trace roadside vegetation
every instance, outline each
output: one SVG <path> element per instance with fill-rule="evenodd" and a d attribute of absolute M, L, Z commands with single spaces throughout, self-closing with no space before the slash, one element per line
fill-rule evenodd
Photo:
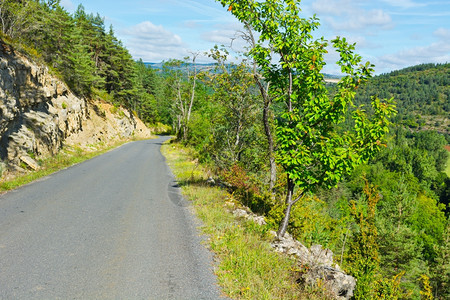
<path fill-rule="evenodd" d="M 252 221 L 237 218 L 231 212 L 243 204 L 225 189 L 207 183 L 209 171 L 193 159 L 192 149 L 187 148 L 178 143 L 164 144 L 162 148 L 162 152 L 182 188 L 183 194 L 191 203 L 196 215 L 202 222 L 201 231 L 207 236 L 206 245 L 214 254 L 216 262 L 215 272 L 223 292 L 232 299 L 321 299 L 326 298 L 326 291 L 318 288 L 305 289 L 296 282 L 300 268 L 295 260 L 275 252 L 271 249 L 270 242 L 275 237 L 268 232 L 274 229 L 269 225 L 258 225 Z"/>

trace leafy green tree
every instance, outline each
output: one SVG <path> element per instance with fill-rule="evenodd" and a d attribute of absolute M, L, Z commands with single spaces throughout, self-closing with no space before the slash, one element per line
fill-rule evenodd
<path fill-rule="evenodd" d="M 353 131 L 343 132 L 338 130 L 339 125 L 343 122 L 354 97 L 356 88 L 371 76 L 372 66 L 368 63 L 361 65 L 361 57 L 353 53 L 354 45 L 348 44 L 345 38 L 336 38 L 331 44 L 341 54 L 338 64 L 346 75 L 339 81 L 337 93 L 330 99 L 321 71 L 325 63 L 324 58 L 328 44 L 323 38 L 313 39 L 312 32 L 320 26 L 316 17 L 305 19 L 300 17 L 300 1 L 292 0 L 283 1 L 279 0 L 257 1 L 251 0 L 220 0 L 221 4 L 226 7 L 242 22 L 260 34 L 257 46 L 252 49 L 249 54 L 257 63 L 264 77 L 270 84 L 268 93 L 284 109 L 276 115 L 277 161 L 287 174 L 285 215 L 278 231 L 278 236 L 283 236 L 287 228 L 292 207 L 305 195 L 323 186 L 332 187 L 347 173 L 359 164 L 368 161 L 382 145 L 382 138 L 388 130 L 388 117 L 394 113 L 394 108 L 391 104 L 382 102 L 374 97 L 372 101 L 374 115 L 372 119 L 368 118 L 364 110 L 358 109 L 353 112 L 354 126 Z M 278 64 L 272 63 L 279 56 Z M 300 190 L 294 195 L 296 187 Z"/>
<path fill-rule="evenodd" d="M 437 172 L 441 172 L 445 170 L 446 163 L 449 154 L 444 147 L 447 143 L 445 136 L 434 131 L 421 131 L 414 135 L 415 139 L 415 147 L 422 150 L 426 150 L 432 156 L 433 160 L 431 164 L 434 166 Z"/>
<path fill-rule="evenodd" d="M 172 108 L 174 113 L 175 119 L 174 117 L 177 138 L 187 143 L 188 137 L 189 125 L 194 104 L 194 100 L 196 99 L 196 89 L 198 72 L 196 64 L 196 59 L 199 54 L 198 53 L 194 53 L 192 58 L 186 57 L 184 61 L 178 60 L 171 60 L 165 63 L 163 67 L 165 73 L 168 77 L 166 81 L 167 84 L 170 89 L 171 98 L 173 99 L 173 104 Z"/>
<path fill-rule="evenodd" d="M 442 204 L 438 204 L 437 200 L 422 194 L 417 196 L 417 209 L 410 219 L 411 227 L 419 233 L 419 241 L 423 244 L 424 248 L 423 254 L 425 259 L 433 263 L 438 255 L 433 247 L 436 245 L 442 245 L 446 225 L 446 218 L 443 210 L 445 209 Z"/>
<path fill-rule="evenodd" d="M 270 83 L 267 83 L 262 75 L 259 71 L 256 61 L 252 60 L 252 71 L 255 82 L 259 90 L 263 102 L 262 113 L 262 120 L 267 143 L 267 155 L 269 163 L 269 169 L 270 173 L 269 178 L 269 190 L 272 194 L 276 194 L 274 189 L 277 179 L 277 169 L 275 157 L 275 141 L 273 132 L 274 128 L 273 116 L 271 108 L 273 101 L 272 97 L 269 94 L 268 90 Z M 257 47 L 257 42 L 252 29 L 248 23 L 245 23 L 245 31 L 240 35 L 248 44 L 251 50 Z"/>
<path fill-rule="evenodd" d="M 227 52 L 222 52 L 216 48 L 211 50 L 210 56 L 214 58 L 217 62 L 216 66 L 208 75 L 208 79 L 214 92 L 211 98 L 218 106 L 214 119 L 212 129 L 212 151 L 216 164 L 221 168 L 226 169 L 239 162 L 244 162 L 247 166 L 252 164 L 252 159 L 243 159 L 245 153 L 257 147 L 248 147 L 255 138 L 255 134 L 257 123 L 258 103 L 254 88 L 254 80 L 249 67 L 244 61 L 238 64 L 230 63 L 226 63 L 228 54 Z"/>
<path fill-rule="evenodd" d="M 114 95 L 114 92 L 118 90 L 120 86 L 119 84 L 121 79 L 120 76 L 120 68 L 119 49 L 121 45 L 120 41 L 116 37 L 111 25 L 105 39 L 105 51 L 102 57 L 102 59 L 105 63 L 107 67 L 103 71 L 103 76 L 105 79 L 105 88 L 108 93 Z"/>

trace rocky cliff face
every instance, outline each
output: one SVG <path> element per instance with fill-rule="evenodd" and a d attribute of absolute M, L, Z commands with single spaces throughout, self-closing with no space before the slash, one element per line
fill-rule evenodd
<path fill-rule="evenodd" d="M 46 66 L 35 63 L 0 40 L 0 159 L 10 167 L 18 169 L 22 162 L 33 168 L 38 168 L 31 157 L 43 157 L 57 153 L 65 143 L 80 144 L 94 143 L 100 141 L 106 141 L 112 138 L 127 137 L 134 135 L 145 137 L 150 136 L 150 132 L 140 121 L 127 111 L 119 109 L 119 113 L 113 114 L 108 111 L 109 104 L 95 102 L 76 97 L 61 80 L 50 74 Z"/>

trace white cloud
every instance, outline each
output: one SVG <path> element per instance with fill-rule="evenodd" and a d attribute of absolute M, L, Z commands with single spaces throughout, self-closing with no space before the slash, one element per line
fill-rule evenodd
<path fill-rule="evenodd" d="M 206 32 L 202 33 L 202 39 L 208 42 L 214 43 L 218 45 L 223 45 L 228 47 L 231 46 L 236 51 L 243 51 L 246 46 L 246 42 L 241 38 L 242 32 L 244 31 L 243 27 L 240 23 L 234 22 L 236 23 L 231 23 L 219 25 L 215 26 L 216 29 Z"/>
<path fill-rule="evenodd" d="M 318 17 L 324 20 L 333 30 L 340 31 L 344 30 L 349 31 L 362 31 L 371 28 L 389 29 L 393 27 L 393 22 L 391 16 L 382 9 L 372 9 L 370 10 L 364 9 L 357 3 L 361 1 L 349 0 L 318 0 L 312 3 L 312 8 L 315 13 L 317 13 Z"/>
<path fill-rule="evenodd" d="M 445 40 L 450 41 L 450 27 L 449 29 L 443 28 L 439 28 L 432 34 L 437 37 Z"/>
<path fill-rule="evenodd" d="M 388 14 L 383 11 L 379 9 L 375 9 L 368 11 L 359 11 L 354 13 L 343 18 L 346 20 L 340 19 L 330 19 L 330 23 L 331 27 L 335 30 L 360 31 L 364 30 L 369 27 L 377 27 L 383 29 L 388 29 L 393 27 L 392 19 Z"/>
<path fill-rule="evenodd" d="M 312 3 L 312 8 L 315 12 L 319 14 L 334 15 L 340 16 L 348 12 L 349 11 L 354 9 L 354 5 L 353 5 L 351 0 L 335 0 L 337 1 L 329 0 L 317 0 Z"/>
<path fill-rule="evenodd" d="M 177 58 L 183 58 L 188 52 L 187 46 L 185 44 L 179 36 L 164 28 L 163 26 L 154 24 L 149 21 L 145 21 L 125 31 L 127 38 L 127 47 L 134 58 L 141 58 L 145 61 L 152 62 L 158 62 L 168 58 L 166 57 Z"/>
<path fill-rule="evenodd" d="M 65 8 L 68 11 L 73 11 L 75 10 L 75 6 L 74 5 L 71 1 L 72 0 L 62 0 L 60 4 L 61 4 L 61 6 Z"/>
<path fill-rule="evenodd" d="M 353 35 L 346 38 L 349 43 L 356 43 L 357 53 L 358 51 L 358 49 L 365 48 L 375 49 L 380 47 L 382 46 L 375 41 L 370 39 L 368 40 L 365 36 L 359 35 Z"/>
<path fill-rule="evenodd" d="M 396 53 L 385 55 L 379 58 L 379 63 L 376 65 L 382 69 L 398 69 L 423 63 L 445 63 L 450 62 L 450 29 L 440 28 L 432 34 L 438 38 L 437 41 L 428 45 L 406 49 L 403 50 Z"/>

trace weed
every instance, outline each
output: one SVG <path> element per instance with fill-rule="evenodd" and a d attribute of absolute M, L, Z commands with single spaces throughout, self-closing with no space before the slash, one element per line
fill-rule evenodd
<path fill-rule="evenodd" d="M 110 112 L 113 114 L 116 114 L 118 111 L 118 107 L 117 106 L 113 106 L 110 108 Z"/>
<path fill-rule="evenodd" d="M 36 153 L 30 150 L 28 150 L 27 153 L 28 156 L 33 159 L 36 159 Z"/>

